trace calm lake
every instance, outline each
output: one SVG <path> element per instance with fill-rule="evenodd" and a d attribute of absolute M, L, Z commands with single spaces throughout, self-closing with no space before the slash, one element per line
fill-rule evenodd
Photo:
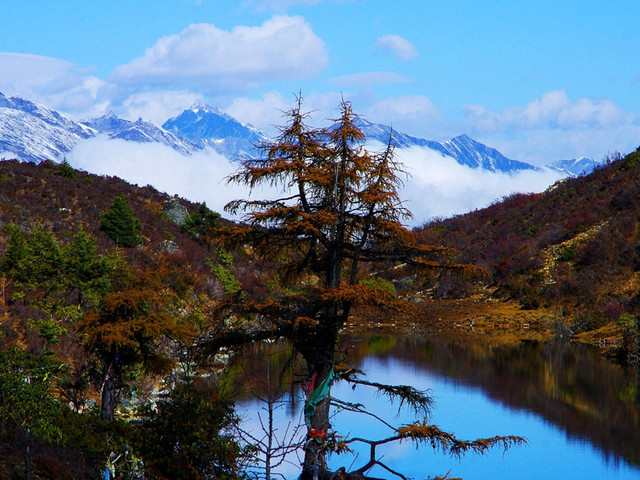
<path fill-rule="evenodd" d="M 372 338 L 345 340 L 345 353 L 354 365 L 367 373 L 366 379 L 374 382 L 410 385 L 422 390 L 429 389 L 436 403 L 428 421 L 464 440 L 511 434 L 526 437 L 528 444 L 505 451 L 497 447 L 484 456 L 470 454 L 458 460 L 424 445 L 417 449 L 411 442 L 393 443 L 376 450 L 386 465 L 410 478 L 423 480 L 438 475 L 467 479 L 640 479 L 640 401 L 637 372 L 608 363 L 594 349 L 570 343 L 523 343 L 509 346 L 400 337 L 377 336 Z M 237 411 L 243 415 L 245 428 L 261 437 L 260 419 L 266 420 L 266 403 L 254 397 L 264 398 L 264 379 L 276 384 L 289 354 L 285 348 L 269 345 L 248 356 L 243 366 L 237 369 L 238 384 L 251 385 L 251 396 L 237 403 Z M 411 412 L 401 411 L 386 398 L 377 396 L 370 388 L 338 382 L 332 387 L 332 396 L 346 402 L 365 404 L 369 410 L 394 425 L 410 423 L 417 419 Z M 332 426 L 343 435 L 380 439 L 391 435 L 389 428 L 370 418 L 342 411 L 332 419 Z M 275 411 L 276 435 L 283 436 L 288 428 L 302 421 L 303 394 L 298 386 L 292 386 L 282 395 Z M 360 453 L 331 457 L 330 467 L 356 468 L 366 463 L 369 447 L 363 447 Z M 295 479 L 299 471 L 295 455 L 275 470 L 288 479 Z M 375 466 L 368 475 L 384 478 L 398 478 Z"/>

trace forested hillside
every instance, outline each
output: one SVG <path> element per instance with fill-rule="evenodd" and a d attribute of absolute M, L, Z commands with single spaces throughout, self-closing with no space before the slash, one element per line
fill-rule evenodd
<path fill-rule="evenodd" d="M 562 180 L 541 194 L 514 194 L 485 209 L 447 219 L 430 222 L 419 229 L 424 241 L 453 247 L 458 250 L 461 261 L 470 262 L 486 269 L 497 298 L 518 300 L 523 309 L 537 309 L 541 307 L 556 307 L 556 333 L 571 335 L 594 330 L 611 323 L 625 325 L 635 334 L 637 327 L 636 317 L 640 311 L 640 150 L 625 157 L 615 154 L 590 175 Z M 468 284 L 450 282 L 439 286 L 440 293 L 462 295 L 468 291 Z"/>
<path fill-rule="evenodd" d="M 189 381 L 174 389 L 174 383 L 193 376 L 195 369 L 211 367 L 216 358 L 196 358 L 195 345 L 217 328 L 211 310 L 214 301 L 234 291 L 238 284 L 230 269 L 236 259 L 213 244 L 209 230 L 222 225 L 219 216 L 205 207 L 164 195 L 152 188 L 130 185 L 116 178 L 100 177 L 73 170 L 68 164 L 0 162 L 0 285 L 3 291 L 0 300 L 0 478 L 94 479 L 113 451 L 120 460 L 120 471 L 135 469 L 140 454 L 165 476 L 175 471 L 200 472 L 208 469 L 216 476 L 238 472 L 245 452 L 223 429 L 234 421 L 227 402 L 205 385 L 195 390 Z M 168 447 L 162 443 L 180 441 L 209 446 L 201 452 L 175 451 L 174 458 L 167 458 Z M 160 402 L 155 410 L 143 410 L 149 398 L 162 399 L 162 392 L 178 402 Z M 181 432 L 180 426 L 191 413 L 202 419 L 202 424 Z M 135 412 L 144 427 L 135 429 L 126 420 Z"/>

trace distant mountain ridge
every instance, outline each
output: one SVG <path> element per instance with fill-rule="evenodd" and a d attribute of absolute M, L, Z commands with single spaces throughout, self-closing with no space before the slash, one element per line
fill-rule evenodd
<path fill-rule="evenodd" d="M 119 118 L 110 111 L 108 114 L 98 118 L 84 122 L 83 124 L 93 129 L 101 134 L 105 134 L 112 138 L 114 138 L 143 143 L 151 143 L 156 142 L 169 146 L 183 155 L 188 155 L 200 149 L 199 147 L 185 139 L 179 137 L 168 131 L 140 118 L 136 121 L 131 121 Z"/>
<path fill-rule="evenodd" d="M 216 108 L 201 104 L 196 104 L 179 115 L 166 121 L 162 126 L 166 130 L 203 148 L 207 146 L 211 147 L 220 153 L 233 159 L 246 157 L 253 158 L 257 157 L 259 152 L 256 146 L 267 138 L 261 131 L 253 127 L 241 123 L 234 118 Z"/>
<path fill-rule="evenodd" d="M 576 159 L 558 160 L 546 166 L 551 169 L 570 176 L 581 176 L 592 172 L 595 168 L 601 164 L 588 157 L 583 156 Z"/>
<path fill-rule="evenodd" d="M 465 135 L 459 135 L 448 141 L 442 142 L 427 140 L 411 136 L 395 130 L 388 126 L 373 123 L 358 117 L 356 123 L 364 132 L 368 139 L 373 139 L 386 144 L 392 135 L 392 143 L 398 148 L 409 148 L 415 146 L 431 149 L 454 159 L 460 164 L 472 168 L 481 168 L 493 172 L 511 173 L 522 170 L 539 170 L 539 168 L 527 163 L 507 158 L 497 150 L 480 143 Z"/>
<path fill-rule="evenodd" d="M 177 116 L 169 119 L 161 127 L 140 118 L 134 121 L 119 118 L 111 112 L 101 117 L 78 123 L 49 108 L 18 97 L 7 98 L 0 93 L 0 157 L 18 158 L 24 161 L 39 162 L 45 160 L 61 161 L 64 157 L 78 142 L 102 134 L 110 138 L 142 143 L 159 143 L 170 147 L 185 156 L 208 147 L 232 160 L 244 158 L 256 158 L 259 154 L 258 145 L 269 138 L 258 129 L 242 123 L 216 108 L 201 104 L 194 105 Z M 535 171 L 541 168 L 527 163 L 507 158 L 497 150 L 479 142 L 466 135 L 459 135 L 448 141 L 441 142 L 423 139 L 393 130 L 388 126 L 358 118 L 357 123 L 368 139 L 387 143 L 392 134 L 394 146 L 401 148 L 420 147 L 430 149 L 469 168 L 486 170 L 491 172 L 514 173 L 528 170 Z M 591 172 L 600 163 L 585 157 L 576 159 L 554 161 L 545 167 L 567 176 L 579 176 Z"/>

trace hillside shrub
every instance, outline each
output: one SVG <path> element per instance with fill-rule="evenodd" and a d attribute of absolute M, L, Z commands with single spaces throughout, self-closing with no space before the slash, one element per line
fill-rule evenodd
<path fill-rule="evenodd" d="M 640 351 L 639 326 L 638 317 L 635 315 L 626 313 L 619 316 L 617 322 L 618 326 L 622 329 L 622 335 L 623 339 L 622 343 L 621 352 L 622 356 L 627 359 L 637 360 L 640 356 Z"/>
<path fill-rule="evenodd" d="M 215 397 L 213 392 L 206 390 L 201 391 L 190 385 L 182 385 L 173 390 L 168 398 L 159 402 L 156 409 L 146 408 L 141 412 L 144 419 L 140 450 L 146 460 L 146 468 L 148 478 L 159 479 L 170 478 L 174 480 L 196 480 L 207 478 L 230 480 L 246 478 L 241 469 L 248 460 L 248 449 L 240 446 L 231 434 L 230 427 L 239 421 L 233 414 L 231 407 Z"/>
<path fill-rule="evenodd" d="M 192 213 L 187 216 L 182 227 L 193 236 L 207 235 L 212 230 L 221 226 L 220 218 L 220 214 L 211 210 L 207 207 L 206 203 L 198 204 L 198 208 L 197 212 Z"/>

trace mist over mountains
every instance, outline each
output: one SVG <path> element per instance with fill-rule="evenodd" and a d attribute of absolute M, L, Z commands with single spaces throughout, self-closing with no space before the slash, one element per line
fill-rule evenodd
<path fill-rule="evenodd" d="M 210 147 L 232 160 L 259 155 L 255 145 L 268 139 L 264 133 L 249 125 L 244 124 L 216 108 L 201 104 L 197 104 L 168 120 L 161 127 L 142 119 L 132 121 L 120 118 L 111 112 L 101 117 L 80 122 L 75 122 L 64 115 L 46 107 L 19 97 L 6 97 L 0 92 L 0 151 L 7 156 L 12 155 L 23 161 L 59 160 L 82 140 L 102 134 L 114 139 L 123 139 L 131 142 L 150 143 L 156 142 L 170 147 L 180 153 L 188 155 L 205 148 Z M 444 142 L 422 139 L 394 130 L 388 126 L 358 118 L 358 126 L 366 133 L 367 139 L 387 143 L 390 137 L 397 148 L 424 147 L 452 158 L 461 165 L 496 172 L 511 173 L 523 170 L 539 170 L 537 166 L 507 158 L 495 149 L 478 142 L 467 135 L 463 134 Z M 586 157 L 575 159 L 554 161 L 546 166 L 570 176 L 591 172 L 598 163 Z"/>
<path fill-rule="evenodd" d="M 243 192 L 235 192 L 229 187 L 221 188 L 222 180 L 236 168 L 235 161 L 244 158 L 255 158 L 260 154 L 256 145 L 269 139 L 262 131 L 243 123 L 213 107 L 197 104 L 159 126 L 141 118 L 134 121 L 121 118 L 112 113 L 78 123 L 49 108 L 18 97 L 6 97 L 0 93 L 0 158 L 14 158 L 31 162 L 68 159 L 74 167 L 98 174 L 115 175 L 134 183 L 148 184 L 172 194 L 178 194 L 195 201 L 206 201 L 208 205 L 221 210 L 226 202 L 243 196 Z M 449 216 L 483 207 L 501 197 L 516 192 L 540 192 L 559 179 L 590 173 L 599 163 L 587 158 L 553 161 L 543 168 L 505 157 L 502 153 L 463 134 L 443 142 L 417 138 L 384 125 L 358 118 L 359 126 L 364 132 L 372 149 L 381 148 L 392 138 L 397 154 L 411 176 L 401 193 L 418 222 L 437 216 Z"/>

